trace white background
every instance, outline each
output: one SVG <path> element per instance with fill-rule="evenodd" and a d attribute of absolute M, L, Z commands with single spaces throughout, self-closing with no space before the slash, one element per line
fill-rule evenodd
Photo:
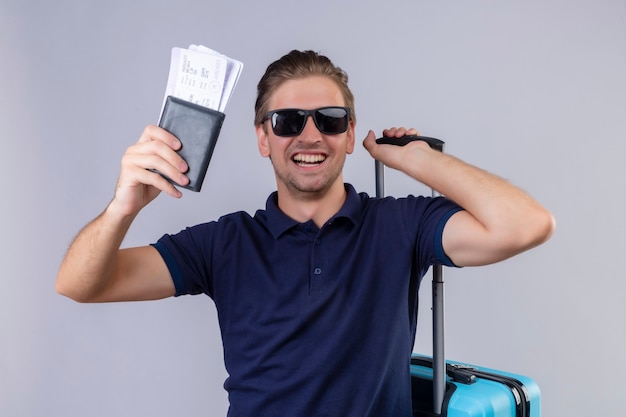
<path fill-rule="evenodd" d="M 624 416 L 625 288 L 623 266 L 626 226 L 623 215 L 626 139 L 626 2 L 617 0 L 447 1 L 208 1 L 34 1 L 0 0 L 0 167 L 2 175 L 0 330 L 0 416 L 221 416 L 227 411 L 220 335 L 212 302 L 203 295 L 148 303 L 80 305 L 54 293 L 55 273 L 69 242 L 81 227 L 98 214 L 112 197 L 122 154 L 137 138 L 146 124 L 157 122 L 168 73 L 171 47 L 201 43 L 246 63 L 229 108 L 202 193 L 187 192 L 181 201 L 162 196 L 138 217 L 124 245 L 141 245 L 155 241 L 160 235 L 237 210 L 256 211 L 275 187 L 271 163 L 258 155 L 252 122 L 256 83 L 269 63 L 294 48 L 320 50 L 348 72 L 356 100 L 358 137 L 394 125 L 409 125 L 447 142 L 447 152 L 500 175 L 528 191 L 556 214 L 559 229 L 547 245 L 495 266 L 447 271 L 447 351 L 449 358 L 530 375 L 541 385 L 544 416 Z M 361 191 L 374 192 L 373 161 L 360 145 L 346 163 L 345 178 Z M 429 285 L 424 286 L 417 351 L 429 352 Z M 388 173 L 387 191 L 398 196 L 424 189 L 401 175 Z"/>

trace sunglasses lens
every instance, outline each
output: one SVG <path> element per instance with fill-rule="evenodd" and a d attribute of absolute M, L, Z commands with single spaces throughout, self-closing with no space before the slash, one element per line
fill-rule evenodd
<path fill-rule="evenodd" d="M 300 133 L 304 125 L 306 115 L 304 112 L 297 110 L 281 110 L 273 113 L 271 117 L 271 122 L 274 133 L 278 136 L 294 136 Z"/>
<path fill-rule="evenodd" d="M 349 122 L 348 112 L 344 108 L 338 107 L 329 107 L 327 108 L 322 108 L 315 111 L 314 117 L 318 128 L 322 133 L 329 134 L 339 134 L 347 131 Z"/>
<path fill-rule="evenodd" d="M 340 107 L 325 107 L 315 110 L 307 110 L 291 109 L 277 110 L 269 113 L 273 131 L 275 135 L 288 137 L 298 135 L 302 132 L 309 114 L 313 116 L 315 124 L 321 133 L 328 134 L 339 134 L 347 131 L 349 123 L 349 112 L 346 108 Z"/>

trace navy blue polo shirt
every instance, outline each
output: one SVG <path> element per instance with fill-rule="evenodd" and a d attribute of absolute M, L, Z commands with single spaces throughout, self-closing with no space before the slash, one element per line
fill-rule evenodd
<path fill-rule="evenodd" d="M 377 199 L 356 191 L 346 183 L 347 199 L 341 210 L 319 229 L 312 221 L 301 224 L 288 217 L 278 208 L 276 192 L 268 198 L 266 208 L 251 216 L 244 212 L 229 214 L 216 221 L 194 226 L 174 235 L 165 235 L 154 245 L 164 258 L 174 281 L 177 295 L 205 293 L 214 300 L 218 313 L 228 377 L 224 385 L 229 394 L 229 417 L 317 416 L 412 416 L 409 363 L 414 341 L 417 316 L 417 291 L 421 279 L 431 264 L 451 265 L 442 248 L 441 237 L 445 221 L 461 208 L 445 198 L 414 197 Z"/>

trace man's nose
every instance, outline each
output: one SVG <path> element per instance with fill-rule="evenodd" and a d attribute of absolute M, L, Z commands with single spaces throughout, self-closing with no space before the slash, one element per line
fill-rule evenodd
<path fill-rule="evenodd" d="M 305 125 L 299 137 L 304 140 L 319 140 L 321 135 L 321 134 L 316 125 L 312 115 L 308 115 L 305 121 Z"/>

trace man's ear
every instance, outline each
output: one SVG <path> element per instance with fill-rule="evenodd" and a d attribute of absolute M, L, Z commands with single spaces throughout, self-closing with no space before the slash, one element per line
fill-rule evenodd
<path fill-rule="evenodd" d="M 258 148 L 260 153 L 262 157 L 269 157 L 271 153 L 269 143 L 267 132 L 264 124 L 258 124 L 256 127 L 256 131 L 258 142 Z"/>
<path fill-rule="evenodd" d="M 347 134 L 346 153 L 349 154 L 353 153 L 355 146 L 355 126 L 354 122 L 350 119 L 348 131 L 346 132 Z"/>

